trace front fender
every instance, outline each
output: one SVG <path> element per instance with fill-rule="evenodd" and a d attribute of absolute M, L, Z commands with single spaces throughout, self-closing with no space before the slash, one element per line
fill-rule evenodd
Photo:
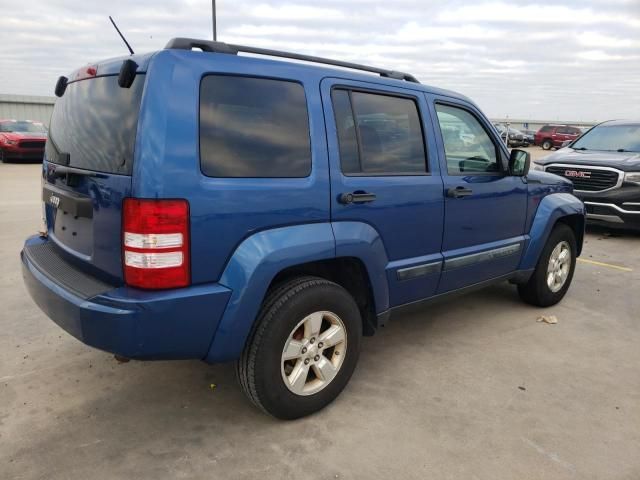
<path fill-rule="evenodd" d="M 585 208 L 583 203 L 578 198 L 571 194 L 567 193 L 555 193 L 547 195 L 543 198 L 538 207 L 529 233 L 530 239 L 525 252 L 520 263 L 519 270 L 530 270 L 535 268 L 541 253 L 554 226 L 560 218 L 572 215 L 585 215 Z M 582 245 L 578 245 L 579 252 Z"/>
<path fill-rule="evenodd" d="M 259 232 L 245 239 L 237 248 L 228 262 L 219 283 L 231 289 L 232 293 L 205 360 L 210 363 L 227 361 L 237 359 L 241 353 L 260 308 L 268 287 L 275 276 L 284 269 L 298 264 L 328 259 L 335 257 L 335 241 L 330 223 L 315 223 L 278 228 Z"/>

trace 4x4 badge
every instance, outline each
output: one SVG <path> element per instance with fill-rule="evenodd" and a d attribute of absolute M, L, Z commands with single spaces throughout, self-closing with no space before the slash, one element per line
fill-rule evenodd
<path fill-rule="evenodd" d="M 54 195 L 51 195 L 49 198 L 49 203 L 53 205 L 54 207 L 58 208 L 60 203 L 60 198 Z"/>

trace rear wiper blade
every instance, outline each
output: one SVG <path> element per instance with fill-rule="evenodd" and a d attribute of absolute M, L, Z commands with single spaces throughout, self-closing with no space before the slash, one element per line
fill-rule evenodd
<path fill-rule="evenodd" d="M 71 175 L 86 176 L 93 177 L 106 178 L 106 175 L 97 172 L 79 169 L 62 165 L 58 165 L 52 175 L 56 178 L 65 177 L 70 174 Z"/>
<path fill-rule="evenodd" d="M 48 159 L 56 164 L 66 166 L 70 165 L 70 154 L 66 152 L 61 152 L 58 146 L 52 137 L 51 130 L 49 130 L 48 137 L 48 141 L 51 145 L 53 147 L 53 151 L 55 155 L 55 159 Z"/>

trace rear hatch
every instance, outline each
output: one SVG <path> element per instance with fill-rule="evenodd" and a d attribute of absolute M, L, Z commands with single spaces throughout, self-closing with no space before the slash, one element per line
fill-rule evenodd
<path fill-rule="evenodd" d="M 122 200 L 131 195 L 135 140 L 142 94 L 146 75 L 138 71 L 129 89 L 120 87 L 113 65 L 97 65 L 77 72 L 69 82 L 62 96 L 57 99 L 52 116 L 45 151 L 42 198 L 44 202 L 48 236 L 69 260 L 85 271 L 110 282 L 118 284 L 122 282 L 121 225 Z"/>

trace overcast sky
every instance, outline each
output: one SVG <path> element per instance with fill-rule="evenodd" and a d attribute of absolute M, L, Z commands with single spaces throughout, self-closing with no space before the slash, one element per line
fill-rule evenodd
<path fill-rule="evenodd" d="M 372 0 L 276 1 L 218 0 L 218 40 L 320 55 L 411 72 L 425 83 L 462 92 L 472 98 L 492 117 L 504 116 L 554 120 L 600 120 L 640 116 L 640 0 L 485 1 L 481 0 Z M 172 36 L 211 38 L 211 2 L 207 0 L 22 0 L 7 3 L 0 16 L 0 93 L 51 95 L 57 77 L 92 61 L 127 53 L 106 17 L 112 14 L 137 53 L 161 49 Z"/>

